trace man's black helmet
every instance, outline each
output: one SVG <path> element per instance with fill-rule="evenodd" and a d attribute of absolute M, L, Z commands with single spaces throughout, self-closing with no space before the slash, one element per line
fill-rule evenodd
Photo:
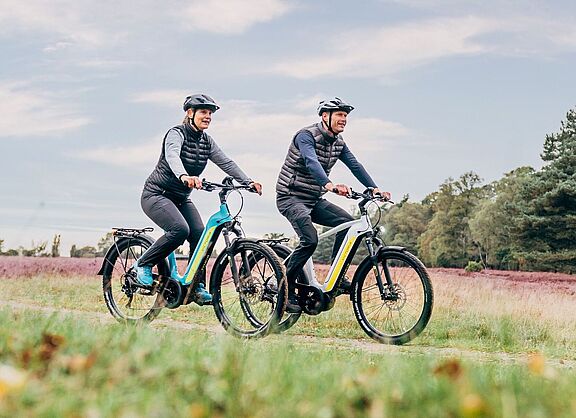
<path fill-rule="evenodd" d="M 210 96 L 203 94 L 195 94 L 193 95 L 187 96 L 184 102 L 183 106 L 183 110 L 186 111 L 191 108 L 198 109 L 208 109 L 215 112 L 220 108 Z"/>
<path fill-rule="evenodd" d="M 321 116 L 323 112 L 343 111 L 349 113 L 355 108 L 348 104 L 341 99 L 337 97 L 333 99 L 320 101 L 318 108 L 318 115 Z"/>

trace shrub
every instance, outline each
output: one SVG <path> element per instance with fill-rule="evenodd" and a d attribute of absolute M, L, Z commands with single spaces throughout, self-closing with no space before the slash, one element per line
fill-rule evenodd
<path fill-rule="evenodd" d="M 481 263 L 473 261 L 469 261 L 465 269 L 466 272 L 479 272 L 483 270 L 483 267 Z"/>

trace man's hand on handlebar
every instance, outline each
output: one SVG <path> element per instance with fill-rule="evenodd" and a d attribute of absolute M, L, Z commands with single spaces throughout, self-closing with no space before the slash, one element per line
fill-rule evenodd
<path fill-rule="evenodd" d="M 180 175 L 180 179 L 187 187 L 191 188 L 200 189 L 202 188 L 202 181 L 199 177 L 195 176 L 182 175 L 181 177 Z"/>
<path fill-rule="evenodd" d="M 374 188 L 372 191 L 372 192 L 375 197 L 379 197 L 383 200 L 385 201 L 389 201 L 391 198 L 391 193 L 389 192 L 380 191 L 378 188 Z"/>
<path fill-rule="evenodd" d="M 331 182 L 329 182 L 324 186 L 327 190 L 342 196 L 347 196 L 351 195 L 351 188 L 348 186 L 344 184 L 337 184 L 335 185 Z"/>

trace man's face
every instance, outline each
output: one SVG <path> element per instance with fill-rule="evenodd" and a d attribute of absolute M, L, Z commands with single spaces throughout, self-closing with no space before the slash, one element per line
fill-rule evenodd
<path fill-rule="evenodd" d="M 211 121 L 212 111 L 208 109 L 197 109 L 194 118 L 194 122 L 197 127 L 201 130 L 207 129 Z M 189 118 L 194 114 L 194 109 L 189 109 Z"/>
<path fill-rule="evenodd" d="M 337 134 L 339 134 L 344 131 L 347 121 L 347 113 L 343 111 L 332 111 L 331 126 L 332 130 Z M 326 125 L 330 124 L 329 123 L 330 117 L 330 112 L 323 112 L 322 118 Z"/>

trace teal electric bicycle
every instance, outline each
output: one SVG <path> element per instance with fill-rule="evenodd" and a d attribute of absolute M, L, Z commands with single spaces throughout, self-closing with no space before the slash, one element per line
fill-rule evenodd
<path fill-rule="evenodd" d="M 227 332 L 239 337 L 254 338 L 265 336 L 276 327 L 285 309 L 287 290 L 284 266 L 274 251 L 263 241 L 245 237 L 241 225 L 240 210 L 232 217 L 227 204 L 227 197 L 232 192 L 238 192 L 242 198 L 242 190 L 255 191 L 249 186 L 235 185 L 231 177 L 226 177 L 221 184 L 203 181 L 201 190 L 212 192 L 219 189 L 220 209 L 210 217 L 183 275 L 179 274 L 174 252 L 153 267 L 153 283 L 149 285 L 140 284 L 136 279 L 136 273 L 132 265 L 155 241 L 147 232 L 152 232 L 152 228 L 135 229 L 131 228 L 113 228 L 114 243 L 108 250 L 99 273 L 103 278 L 103 291 L 106 304 L 111 314 L 119 321 L 132 323 L 151 321 L 165 308 L 174 309 L 191 301 L 191 290 L 206 268 L 220 234 L 224 237 L 225 247 L 215 260 L 211 271 L 209 289 L 215 314 Z M 259 325 L 255 327 L 246 317 L 248 311 L 260 319 Z"/>

